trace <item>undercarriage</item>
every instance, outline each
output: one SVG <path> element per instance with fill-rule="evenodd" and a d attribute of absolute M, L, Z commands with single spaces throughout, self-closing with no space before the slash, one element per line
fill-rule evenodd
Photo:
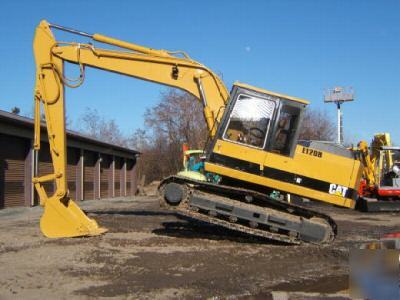
<path fill-rule="evenodd" d="M 161 198 L 161 206 L 178 211 L 179 213 L 198 220 L 214 224 L 251 235 L 262 237 L 272 240 L 292 244 L 299 244 L 303 242 L 322 244 L 331 242 L 335 237 L 337 230 L 336 223 L 327 215 L 272 198 L 261 193 L 246 189 L 215 184 L 202 181 L 197 181 L 178 176 L 171 176 L 160 182 L 159 191 Z"/>

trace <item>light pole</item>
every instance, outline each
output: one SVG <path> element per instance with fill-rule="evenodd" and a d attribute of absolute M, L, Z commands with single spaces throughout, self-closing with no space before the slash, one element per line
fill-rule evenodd
<path fill-rule="evenodd" d="M 344 102 L 354 101 L 354 92 L 352 87 L 334 87 L 325 91 L 324 96 L 324 103 L 335 103 L 337 107 L 337 143 L 341 145 L 343 142 L 343 116 L 341 106 Z"/>

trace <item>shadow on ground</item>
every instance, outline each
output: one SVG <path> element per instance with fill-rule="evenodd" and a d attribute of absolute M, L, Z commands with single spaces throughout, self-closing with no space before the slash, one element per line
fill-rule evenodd
<path fill-rule="evenodd" d="M 143 210 L 103 210 L 99 211 L 89 210 L 84 212 L 96 216 L 108 216 L 112 215 L 121 216 L 144 217 L 148 218 L 164 217 L 173 218 L 173 220 L 164 221 L 165 218 L 160 219 L 161 228 L 156 228 L 152 229 L 152 233 L 162 236 L 191 239 L 223 240 L 244 243 L 255 244 L 284 245 L 288 245 L 288 244 L 277 241 L 270 240 L 262 237 L 250 236 L 248 234 L 239 232 L 220 226 L 212 224 L 182 215 L 176 212 Z"/>

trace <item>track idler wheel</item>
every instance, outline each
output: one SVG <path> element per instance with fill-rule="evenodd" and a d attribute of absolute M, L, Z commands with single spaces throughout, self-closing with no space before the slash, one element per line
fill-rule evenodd
<path fill-rule="evenodd" d="M 169 205 L 176 206 L 180 204 L 182 200 L 186 199 L 187 192 L 185 186 L 172 182 L 167 184 L 166 184 L 164 188 L 163 189 L 163 197 L 164 199 Z"/>
<path fill-rule="evenodd" d="M 326 228 L 326 232 L 325 237 L 323 237 L 319 243 L 328 243 L 332 242 L 335 238 L 335 234 L 332 228 L 327 220 L 317 217 L 312 217 L 310 220 L 310 221 L 321 224 L 322 225 Z"/>

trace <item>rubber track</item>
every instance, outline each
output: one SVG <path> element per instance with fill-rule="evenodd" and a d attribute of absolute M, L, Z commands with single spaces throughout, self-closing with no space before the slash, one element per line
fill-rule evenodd
<path fill-rule="evenodd" d="M 224 196 L 228 198 L 234 197 L 236 201 L 240 201 L 247 204 L 244 200 L 244 196 L 252 196 L 254 200 L 251 204 L 257 206 L 264 207 L 291 214 L 291 215 L 303 217 L 307 219 L 318 218 L 325 220 L 331 227 L 335 237 L 337 233 L 337 226 L 334 220 L 329 216 L 320 212 L 282 201 L 277 200 L 258 192 L 251 190 L 229 186 L 220 185 L 207 182 L 193 180 L 178 176 L 171 176 L 164 179 L 159 186 L 159 191 L 161 191 L 163 186 L 171 182 L 182 184 L 193 190 L 208 193 L 213 193 L 219 196 Z M 249 227 L 240 224 L 234 223 L 193 211 L 186 205 L 180 205 L 176 207 L 167 206 L 170 208 L 176 210 L 185 215 L 203 221 L 241 232 L 285 243 L 294 244 L 299 244 L 303 242 L 301 239 L 287 235 Z"/>

